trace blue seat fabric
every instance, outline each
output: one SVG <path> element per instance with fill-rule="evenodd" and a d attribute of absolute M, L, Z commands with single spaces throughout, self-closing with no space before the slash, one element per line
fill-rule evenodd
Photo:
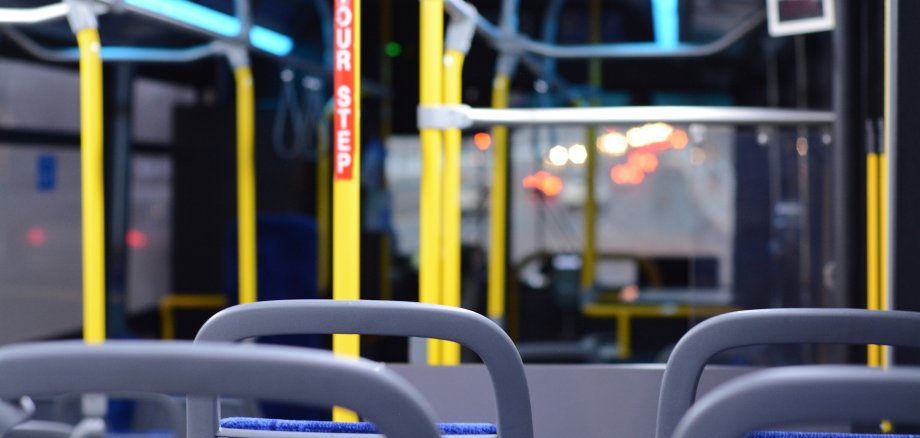
<path fill-rule="evenodd" d="M 229 417 L 221 420 L 220 424 L 222 428 L 233 429 L 268 431 L 335 433 L 368 434 L 376 434 L 380 433 L 372 423 L 366 422 L 343 422 L 300 420 L 291 420 L 243 417 Z M 442 435 L 494 435 L 498 433 L 495 424 L 481 423 L 439 423 L 438 426 Z"/>
<path fill-rule="evenodd" d="M 920 435 L 890 434 L 849 433 L 831 432 L 810 432 L 788 431 L 756 431 L 747 435 L 746 438 L 920 438 Z"/>

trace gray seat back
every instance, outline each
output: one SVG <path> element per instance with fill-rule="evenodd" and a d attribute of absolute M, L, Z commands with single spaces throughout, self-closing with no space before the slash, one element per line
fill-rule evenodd
<path fill-rule="evenodd" d="M 717 353 L 732 348 L 752 345 L 806 343 L 849 344 L 879 344 L 920 348 L 920 313 L 901 311 L 875 311 L 860 309 L 763 309 L 734 312 L 717 316 L 701 323 L 684 335 L 675 347 L 668 361 L 664 374 L 660 392 L 656 438 L 670 438 L 677 424 L 695 400 L 698 381 L 708 360 Z"/>
<path fill-rule="evenodd" d="M 877 421 L 884 419 L 900 422 L 920 423 L 920 368 L 897 368 L 882 370 L 851 366 L 798 366 L 772 369 L 756 372 L 724 384 L 705 396 L 691 408 L 677 426 L 673 438 L 739 438 L 756 429 L 811 422 L 856 421 Z"/>
<path fill-rule="evenodd" d="M 205 323 L 196 337 L 196 341 L 236 341 L 253 337 L 289 334 L 348 334 L 437 338 L 457 342 L 478 354 L 487 368 L 493 384 L 498 410 L 498 434 L 504 438 L 533 438 L 533 425 L 529 391 L 521 358 L 513 342 L 501 328 L 484 316 L 461 308 L 406 302 L 361 300 L 357 301 L 321 300 L 280 300 L 233 306 L 216 314 Z M 188 413 L 189 421 L 213 414 L 215 399 L 204 402 L 189 400 Z"/>
<path fill-rule="evenodd" d="M 114 341 L 101 345 L 87 345 L 76 340 L 18 345 L 0 348 L 0 400 L 18 399 L 23 396 L 47 396 L 75 392 L 110 392 L 137 391 L 188 395 L 189 401 L 204 396 L 256 397 L 284 402 L 325 406 L 340 405 L 358 411 L 376 423 L 384 434 L 391 437 L 440 437 L 431 411 L 420 394 L 400 377 L 375 363 L 363 360 L 343 361 L 327 352 L 271 346 L 195 345 L 185 342 Z M 0 434 L 15 425 L 5 420 L 11 416 L 0 415 Z M 0 412 L 12 412 L 17 408 L 0 401 Z M 215 420 L 210 435 L 188 434 L 195 437 L 213 437 L 218 426 Z"/>

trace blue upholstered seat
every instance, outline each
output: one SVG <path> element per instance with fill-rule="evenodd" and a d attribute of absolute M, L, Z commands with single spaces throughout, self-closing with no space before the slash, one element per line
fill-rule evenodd
<path fill-rule="evenodd" d="M 920 435 L 892 434 L 851 433 L 829 432 L 811 432 L 789 431 L 756 431 L 747 435 L 746 438 L 920 438 Z"/>
<path fill-rule="evenodd" d="M 220 420 L 221 428 L 266 431 L 304 432 L 361 434 L 376 434 L 380 433 L 372 423 L 366 422 L 343 422 L 300 420 L 288 420 L 242 417 L 230 417 Z M 495 424 L 481 423 L 437 423 L 442 435 L 494 435 L 498 432 Z"/>

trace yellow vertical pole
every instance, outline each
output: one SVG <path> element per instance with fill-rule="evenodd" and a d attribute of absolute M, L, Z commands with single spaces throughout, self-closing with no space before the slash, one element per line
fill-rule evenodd
<path fill-rule="evenodd" d="M 441 223 L 441 206 L 442 135 L 440 130 L 429 128 L 420 129 L 422 165 L 420 200 L 420 234 L 419 301 L 425 303 L 440 303 Z M 443 11 L 443 0 L 420 0 L 420 107 L 441 105 L 442 97 Z M 440 343 L 432 340 L 428 342 L 427 356 L 429 364 L 435 365 L 440 363 Z"/>
<path fill-rule="evenodd" d="M 879 243 L 879 236 L 878 211 L 879 207 L 878 174 L 878 154 L 874 151 L 869 151 L 866 157 L 867 168 L 866 173 L 866 183 L 867 203 L 866 207 L 867 259 L 867 308 L 871 310 L 880 310 L 879 303 Z M 869 345 L 867 352 L 868 365 L 874 367 L 879 366 L 879 345 Z"/>
<path fill-rule="evenodd" d="M 103 138 L 103 114 L 101 45 L 98 32 L 95 28 L 90 27 L 77 31 L 77 37 L 80 55 L 80 108 L 81 130 L 81 188 L 83 272 L 83 306 L 84 342 L 96 344 L 104 342 L 106 336 L 105 317 L 105 252 L 104 229 Z"/>
<path fill-rule="evenodd" d="M 889 184 L 888 173 L 892 128 L 893 124 L 891 110 L 891 81 L 896 72 L 891 71 L 892 41 L 892 26 L 897 25 L 891 21 L 895 0 L 889 0 L 884 3 L 884 67 L 883 138 L 877 159 L 878 165 L 877 179 L 878 195 L 877 209 L 878 241 L 878 263 L 877 267 L 879 280 L 878 284 L 877 303 L 878 310 L 890 310 L 889 269 L 888 265 L 889 235 Z M 874 362 L 876 367 L 887 368 L 890 364 L 890 347 L 876 345 L 874 349 L 876 357 L 870 360 Z M 879 424 L 880 432 L 889 433 L 894 429 L 891 420 L 884 419 Z"/>
<path fill-rule="evenodd" d="M 324 108 L 323 115 L 317 125 L 317 136 L 318 154 L 316 168 L 316 208 L 318 235 L 318 257 L 317 261 L 318 281 L 318 289 L 321 297 L 327 297 L 330 292 L 330 284 L 331 226 L 330 222 L 331 218 L 331 192 L 330 188 L 331 180 L 331 159 L 329 126 L 333 113 L 332 101 Z"/>
<path fill-rule="evenodd" d="M 505 294 L 507 246 L 507 217 L 508 199 L 507 172 L 509 155 L 508 144 L 508 129 L 504 126 L 496 126 L 492 128 L 493 148 L 493 168 L 490 207 L 490 243 L 487 300 L 487 314 L 492 320 L 500 323 L 504 320 L 506 312 Z M 509 101 L 510 75 L 499 74 L 493 79 L 491 103 L 493 108 L 507 108 Z"/>
<path fill-rule="evenodd" d="M 354 300 L 360 298 L 360 100 L 360 43 L 361 39 L 360 26 L 360 0 L 336 0 L 334 14 L 335 19 L 334 58 L 334 93 L 335 111 L 333 123 L 333 239 L 332 257 L 333 281 L 333 298 L 339 300 Z M 360 341 L 358 335 L 333 335 L 333 351 L 341 356 L 356 357 L 360 355 Z M 336 406 L 333 411 L 333 420 L 338 421 L 357 421 L 357 416 L 354 412 Z"/>
<path fill-rule="evenodd" d="M 586 143 L 587 156 L 585 162 L 585 185 L 586 189 L 583 210 L 584 242 L 582 268 L 580 279 L 581 293 L 586 293 L 594 286 L 596 259 L 596 209 L 594 181 L 596 174 L 596 142 L 597 132 L 594 126 L 587 128 Z"/>
<path fill-rule="evenodd" d="M 237 153 L 237 176 L 238 258 L 239 303 L 257 302 L 256 198 L 255 189 L 255 132 L 254 87 L 251 69 L 248 65 L 241 65 L 234 68 L 234 75 L 236 83 Z"/>
<path fill-rule="evenodd" d="M 462 138 L 460 129 L 448 129 L 443 132 L 444 149 L 442 207 L 443 260 L 441 284 L 442 304 L 457 307 L 461 306 L 461 216 L 460 203 L 461 181 L 461 148 Z M 444 104 L 461 104 L 461 95 L 462 73 L 464 54 L 457 50 L 447 49 L 444 58 Z M 454 365 L 460 363 L 460 346 L 454 342 L 442 341 L 440 347 L 441 365 Z"/>
<path fill-rule="evenodd" d="M 597 155 L 596 144 L 597 133 L 595 127 L 591 126 L 587 130 L 585 144 L 587 155 L 585 163 L 585 185 L 586 189 L 583 212 L 584 240 L 583 255 L 580 285 L 583 293 L 588 291 L 594 286 L 596 261 L 596 211 L 595 192 L 596 160 Z M 599 43 L 601 39 L 601 0 L 590 0 L 589 5 L 589 34 L 591 43 Z M 602 92 L 602 60 L 592 58 L 589 62 L 589 83 L 594 93 Z M 599 105 L 597 96 L 591 100 L 591 105 Z"/>

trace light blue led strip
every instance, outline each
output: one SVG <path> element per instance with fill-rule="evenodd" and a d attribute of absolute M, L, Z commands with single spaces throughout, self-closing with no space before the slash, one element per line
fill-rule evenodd
<path fill-rule="evenodd" d="M 126 4 L 151 11 L 227 37 L 233 37 L 239 34 L 241 24 L 237 18 L 187 0 L 125 0 Z M 292 50 L 294 45 L 291 38 L 278 32 L 259 26 L 253 26 L 250 31 L 250 41 L 253 46 L 261 50 L 280 56 L 287 56 Z"/>
<path fill-rule="evenodd" d="M 678 6 L 679 0 L 651 0 L 652 10 L 653 25 L 655 40 L 655 45 L 663 49 L 672 49 L 679 46 L 679 13 Z"/>

